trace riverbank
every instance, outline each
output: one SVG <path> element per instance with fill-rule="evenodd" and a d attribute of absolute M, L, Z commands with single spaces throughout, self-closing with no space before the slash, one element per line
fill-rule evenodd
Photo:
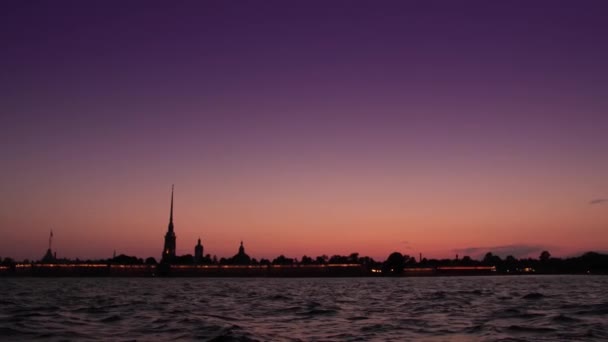
<path fill-rule="evenodd" d="M 387 274 L 380 269 L 370 268 L 360 264 L 293 265 L 180 265 L 158 264 L 144 265 L 108 264 L 99 263 L 95 264 L 37 264 L 18 264 L 0 267 L 0 276 L 11 277 L 361 277 L 400 276 L 409 277 L 505 275 L 538 274 L 532 270 L 524 270 L 516 272 L 502 273 L 497 271 L 494 266 L 450 267 L 404 268 L 402 272 L 395 274 L 392 270 Z"/>

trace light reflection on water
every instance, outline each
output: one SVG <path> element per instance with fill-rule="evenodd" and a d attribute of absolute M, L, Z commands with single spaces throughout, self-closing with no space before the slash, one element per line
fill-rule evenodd
<path fill-rule="evenodd" d="M 146 340 L 195 339 L 223 341 L 313 340 L 334 341 L 399 340 L 454 341 L 489 340 L 553 341 L 558 340 L 608 340 L 608 328 L 608 276 L 498 276 L 490 277 L 370 278 L 0 278 L 0 336 L 2 340 L 18 340 L 44 338 L 55 340 Z"/>

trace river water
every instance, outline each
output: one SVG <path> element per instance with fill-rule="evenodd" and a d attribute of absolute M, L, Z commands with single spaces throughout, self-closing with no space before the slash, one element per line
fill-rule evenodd
<path fill-rule="evenodd" d="M 372 278 L 0 278 L 0 340 L 103 340 L 120 341 L 179 340 L 241 341 L 366 341 L 370 340 L 415 341 L 561 341 L 608 341 L 608 276 L 489 276 L 485 277 Z"/>

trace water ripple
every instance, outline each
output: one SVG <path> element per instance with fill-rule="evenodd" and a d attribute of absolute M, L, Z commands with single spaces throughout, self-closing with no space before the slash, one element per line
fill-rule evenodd
<path fill-rule="evenodd" d="M 335 341 L 402 340 L 451 341 L 509 341 L 570 340 L 601 341 L 608 339 L 608 304 L 603 293 L 608 286 L 608 277 L 594 276 L 543 276 L 503 277 L 395 278 L 321 278 L 291 279 L 196 278 L 192 279 L 120 278 L 0 278 L 0 334 L 2 340 L 17 341 L 35 339 L 60 340 L 115 340 L 124 341 L 147 340 L 265 341 L 307 341 L 312 340 Z"/>

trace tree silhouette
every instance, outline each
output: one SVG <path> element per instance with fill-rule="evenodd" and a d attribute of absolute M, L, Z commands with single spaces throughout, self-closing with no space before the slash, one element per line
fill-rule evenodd
<path fill-rule="evenodd" d="M 316 263 L 319 264 L 327 264 L 328 260 L 329 259 L 327 255 L 323 255 L 321 256 L 317 256 L 315 260 Z"/>
<path fill-rule="evenodd" d="M 398 252 L 394 252 L 389 255 L 383 266 L 383 273 L 392 274 L 402 274 L 403 270 L 405 264 L 403 255 Z"/>
<path fill-rule="evenodd" d="M 314 263 L 314 260 L 312 258 L 305 255 L 301 257 L 301 264 L 305 265 L 309 265 Z"/>
<path fill-rule="evenodd" d="M 539 258 L 541 262 L 546 262 L 551 258 L 551 254 L 547 251 L 545 250 L 540 254 Z"/>
<path fill-rule="evenodd" d="M 279 257 L 275 258 L 272 262 L 272 264 L 279 265 L 290 265 L 294 264 L 294 260 L 290 258 L 285 257 L 284 255 L 280 255 Z"/>
<path fill-rule="evenodd" d="M 466 255 L 461 260 L 461 264 L 464 266 L 471 266 L 473 265 L 473 261 L 470 256 Z"/>

